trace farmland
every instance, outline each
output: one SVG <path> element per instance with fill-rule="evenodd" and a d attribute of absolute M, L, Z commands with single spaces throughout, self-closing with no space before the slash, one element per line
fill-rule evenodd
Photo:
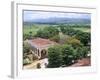
<path fill-rule="evenodd" d="M 41 29 L 42 29 L 49 26 L 58 26 L 56 25 L 50 25 L 46 24 L 38 25 L 40 24 L 35 24 L 33 25 L 24 25 L 23 32 L 25 34 L 29 34 L 29 32 L 33 32 L 32 33 L 34 36 L 38 30 Z M 90 32 L 90 27 L 73 27 L 73 29 L 78 30 L 85 32 Z"/>

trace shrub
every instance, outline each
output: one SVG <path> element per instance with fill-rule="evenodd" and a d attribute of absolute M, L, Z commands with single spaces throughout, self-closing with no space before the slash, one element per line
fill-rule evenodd
<path fill-rule="evenodd" d="M 37 63 L 37 68 L 40 69 L 41 68 L 41 64 L 39 63 Z"/>
<path fill-rule="evenodd" d="M 23 59 L 23 65 L 26 65 L 31 63 L 32 62 L 28 59 L 30 58 L 27 58 Z"/>

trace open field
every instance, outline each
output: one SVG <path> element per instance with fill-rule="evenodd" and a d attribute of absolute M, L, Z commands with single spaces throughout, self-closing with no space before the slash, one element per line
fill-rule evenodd
<path fill-rule="evenodd" d="M 44 24 L 46 25 L 42 24 L 44 25 L 40 24 L 42 25 L 36 24 L 32 25 L 28 26 L 30 25 L 24 25 L 23 30 L 24 35 L 25 34 L 29 34 L 29 32 L 32 32 L 33 35 L 37 33 L 36 32 L 40 29 L 42 29 L 49 26 L 56 26 L 54 25 L 50 25 Z M 80 27 L 76 27 L 72 29 L 79 30 L 85 32 L 90 32 L 92 30 L 89 28 L 84 27 L 86 28 L 82 27 L 78 28 Z"/>
<path fill-rule="evenodd" d="M 42 26 L 40 27 L 36 25 L 32 26 L 28 26 L 24 25 L 23 32 L 25 34 L 29 34 L 29 32 L 32 32 L 32 34 L 36 34 L 36 32 L 40 29 L 44 28 L 46 26 Z"/>
<path fill-rule="evenodd" d="M 75 30 L 79 30 L 85 32 L 90 32 L 92 30 L 90 28 L 86 28 L 82 27 L 83 28 L 74 28 Z"/>
<path fill-rule="evenodd" d="M 25 34 L 29 34 L 29 32 L 32 32 L 33 35 L 37 33 L 36 32 L 40 29 L 42 29 L 46 27 L 51 26 L 49 25 L 45 24 L 47 25 L 42 24 L 38 25 L 40 24 L 35 24 L 33 25 L 24 25 L 23 30 L 24 35 Z M 51 25 L 54 26 L 56 25 Z"/>

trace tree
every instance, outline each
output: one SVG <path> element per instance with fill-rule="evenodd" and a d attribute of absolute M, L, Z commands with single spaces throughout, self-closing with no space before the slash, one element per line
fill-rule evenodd
<path fill-rule="evenodd" d="M 30 38 L 29 34 L 23 34 L 23 39 L 25 40 Z"/>
<path fill-rule="evenodd" d="M 59 25 L 60 29 L 60 31 L 64 34 L 71 36 L 75 35 L 77 31 L 73 29 L 70 25 L 65 25 L 61 24 L 63 25 Z"/>
<path fill-rule="evenodd" d="M 70 36 L 74 36 L 75 35 L 77 31 L 72 28 L 68 27 L 68 29 L 66 26 L 65 31 L 66 31 L 65 34 Z"/>
<path fill-rule="evenodd" d="M 72 62 L 74 59 L 74 49 L 69 45 L 63 45 L 61 50 L 62 54 L 62 62 L 63 60 L 62 64 L 68 66 L 72 64 L 74 62 Z"/>
<path fill-rule="evenodd" d="M 80 46 L 76 48 L 73 48 L 73 46 L 68 44 L 63 44 L 65 45 L 54 46 L 49 48 L 48 51 L 48 60 L 49 62 L 48 67 L 53 68 L 64 66 L 70 66 L 71 65 L 79 59 L 86 58 L 88 53 L 88 49 L 86 47 L 82 46 L 80 48 Z"/>
<path fill-rule="evenodd" d="M 29 39 L 32 39 L 33 38 L 32 31 L 30 31 L 29 34 Z"/>
<path fill-rule="evenodd" d="M 49 62 L 48 67 L 53 68 L 60 67 L 62 63 L 62 59 L 61 54 L 60 47 L 56 46 L 52 47 L 51 46 L 48 50 L 48 60 Z"/>
<path fill-rule="evenodd" d="M 43 30 L 39 29 L 41 30 L 38 30 L 35 36 L 35 37 L 48 38 L 49 34 L 48 31 Z"/>
<path fill-rule="evenodd" d="M 70 36 L 74 36 L 79 40 L 80 40 L 81 43 L 85 45 L 83 46 L 89 46 L 90 40 L 90 36 L 91 36 L 89 32 L 83 32 L 79 30 L 76 30 L 69 26 L 63 25 L 61 25 L 60 29 L 62 33 L 63 33 Z M 75 25 L 72 27 L 77 27 Z"/>
<path fill-rule="evenodd" d="M 58 35 L 56 35 L 50 38 L 51 41 L 59 42 L 60 38 L 60 36 Z"/>
<path fill-rule="evenodd" d="M 74 37 L 68 37 L 66 41 L 66 43 L 70 45 L 75 49 L 79 47 L 82 47 L 84 45 L 79 41 L 81 40 L 79 40 Z"/>
<path fill-rule="evenodd" d="M 77 34 L 75 35 L 77 39 L 78 39 L 85 45 L 83 46 L 88 46 L 90 42 L 91 38 L 90 40 L 90 33 L 84 32 L 77 32 Z"/>
<path fill-rule="evenodd" d="M 63 24 L 61 24 L 57 26 L 59 27 L 61 32 L 64 33 L 66 32 L 66 28 L 67 26 Z"/>
<path fill-rule="evenodd" d="M 34 37 L 32 33 L 32 31 L 30 31 L 30 32 L 26 34 L 24 32 L 23 36 L 23 40 L 29 39 L 33 39 Z"/>
<path fill-rule="evenodd" d="M 41 29 L 36 32 L 38 33 L 34 36 L 38 37 L 45 38 L 50 38 L 54 36 L 59 34 L 59 30 L 55 27 L 49 26 L 50 27 L 45 27 L 42 31 Z"/>
<path fill-rule="evenodd" d="M 87 48 L 83 46 L 84 47 L 78 47 L 75 51 L 75 55 L 74 56 L 75 60 L 82 59 L 82 58 L 86 58 L 88 53 L 88 49 Z"/>
<path fill-rule="evenodd" d="M 45 27 L 44 30 L 49 32 L 50 33 L 50 37 L 54 36 L 55 35 L 59 34 L 59 31 L 57 27 L 49 26 L 50 27 Z"/>
<path fill-rule="evenodd" d="M 29 53 L 31 48 L 30 49 L 30 45 L 26 42 L 23 42 L 23 53 L 27 53 L 28 54 Z"/>
<path fill-rule="evenodd" d="M 82 57 L 84 58 L 88 57 L 88 52 L 89 54 L 88 49 L 87 47 L 83 47 L 82 50 L 82 54 L 83 52 Z"/>

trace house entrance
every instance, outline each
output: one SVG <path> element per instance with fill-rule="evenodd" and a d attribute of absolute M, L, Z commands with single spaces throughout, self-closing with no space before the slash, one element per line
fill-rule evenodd
<path fill-rule="evenodd" d="M 42 59 L 47 57 L 47 52 L 44 48 L 41 52 L 41 57 Z"/>

